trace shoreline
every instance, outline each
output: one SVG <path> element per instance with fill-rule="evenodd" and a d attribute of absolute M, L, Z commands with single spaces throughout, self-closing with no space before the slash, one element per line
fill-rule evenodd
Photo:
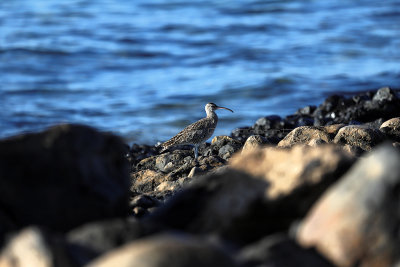
<path fill-rule="evenodd" d="M 373 266 L 378 261 L 385 266 L 393 266 L 400 261 L 397 232 L 400 223 L 398 193 L 400 185 L 400 96 L 398 91 L 385 87 L 377 90 L 360 93 L 351 97 L 331 96 L 318 106 L 307 106 L 284 118 L 274 115 L 260 118 L 251 126 L 233 130 L 231 136 L 214 136 L 211 141 L 200 148 L 197 163 L 190 147 L 179 147 L 160 153 L 158 147 L 147 145 L 126 145 L 118 136 L 81 125 L 59 125 L 38 133 L 32 133 L 0 140 L 0 266 L 12 266 L 16 260 L 23 266 L 32 266 L 32 257 L 39 262 L 50 262 L 49 266 L 79 267 L 145 266 L 150 267 L 173 266 L 214 266 L 218 267 L 295 266 L 300 262 L 305 266 Z M 380 240 L 377 244 L 369 240 Z"/>
<path fill-rule="evenodd" d="M 352 94 L 340 95 L 333 95 L 326 98 L 319 106 L 311 105 L 300 107 L 295 113 L 286 116 L 272 115 L 261 117 L 255 121 L 253 125 L 240 127 L 232 130 L 228 137 L 240 142 L 243 147 L 247 138 L 253 135 L 259 135 L 267 139 L 265 142 L 276 146 L 289 132 L 298 127 L 303 126 L 314 126 L 319 127 L 337 124 L 356 125 L 360 125 L 368 123 L 375 128 L 385 120 L 395 117 L 397 117 L 396 109 L 399 103 L 396 103 L 390 106 L 385 106 L 384 101 L 393 99 L 393 96 L 400 99 L 400 89 L 391 89 L 387 86 L 376 90 L 370 90 Z M 157 144 L 140 144 L 134 143 L 130 146 L 130 158 L 141 159 L 158 154 Z M 209 148 L 212 139 L 217 136 L 213 136 L 206 144 Z M 183 146 L 188 150 L 191 146 Z M 375 96 L 379 89 L 380 93 Z"/>

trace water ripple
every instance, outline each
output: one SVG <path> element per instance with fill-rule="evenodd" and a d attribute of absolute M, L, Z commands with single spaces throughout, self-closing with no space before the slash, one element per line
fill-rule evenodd
<path fill-rule="evenodd" d="M 324 1 L 274 0 L 224 1 L 204 0 L 184 1 L 178 0 L 96 1 L 82 0 L 38 1 L 15 0 L 0 2 L 0 101 L 3 111 L 0 115 L 0 137 L 28 131 L 35 131 L 60 122 L 87 123 L 104 130 L 113 131 L 126 137 L 128 141 L 151 143 L 168 138 L 186 124 L 204 116 L 204 103 L 213 102 L 235 109 L 235 115 L 220 113 L 221 121 L 215 134 L 228 134 L 232 128 L 252 124 L 260 116 L 273 114 L 286 115 L 307 104 L 317 104 L 326 96 L 333 93 L 345 94 L 385 86 L 399 87 L 400 81 L 400 26 L 399 0 L 389 0 L 384 3 L 365 0 L 361 6 L 358 1 Z"/>

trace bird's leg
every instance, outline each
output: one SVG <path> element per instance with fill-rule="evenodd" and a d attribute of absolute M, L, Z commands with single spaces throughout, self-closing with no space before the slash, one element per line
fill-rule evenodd
<path fill-rule="evenodd" d="M 197 162 L 198 156 L 198 145 L 196 145 L 198 144 L 194 145 L 194 149 L 195 159 Z"/>

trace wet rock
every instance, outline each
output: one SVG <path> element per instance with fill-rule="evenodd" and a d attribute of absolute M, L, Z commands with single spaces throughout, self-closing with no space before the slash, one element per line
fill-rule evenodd
<path fill-rule="evenodd" d="M 379 103 L 380 104 L 388 102 L 391 102 L 397 98 L 394 92 L 388 87 L 383 87 L 378 90 L 373 97 L 373 99 L 372 100 Z"/>
<path fill-rule="evenodd" d="M 382 124 L 380 127 L 380 131 L 384 133 L 385 135 L 393 140 L 398 141 L 400 141 L 400 117 L 396 117 L 382 123 Z"/>
<path fill-rule="evenodd" d="M 267 191 L 267 196 L 271 198 L 276 198 L 292 194 L 297 191 L 309 187 L 308 191 L 312 200 L 308 201 L 308 205 L 315 200 L 316 197 L 350 167 L 354 160 L 351 156 L 339 148 L 331 145 L 327 145 L 314 148 L 305 146 L 295 146 L 291 149 L 287 149 L 271 147 L 253 150 L 246 153 L 245 152 L 231 159 L 230 164 L 232 168 L 240 170 L 250 174 L 255 177 L 260 177 L 269 183 L 269 187 Z M 303 204 L 307 203 L 306 199 L 302 199 Z"/>
<path fill-rule="evenodd" d="M 360 107 L 356 110 L 358 117 L 357 119 L 363 122 L 373 121 L 379 118 L 387 119 L 397 116 L 400 108 L 400 104 L 399 100 L 396 95 L 396 93 L 389 88 L 385 87 L 380 89 L 373 95 L 372 100 L 368 100 L 360 103 Z"/>
<path fill-rule="evenodd" d="M 226 136 L 215 136 L 212 140 L 211 145 L 213 150 L 218 151 L 218 156 L 226 160 L 227 159 L 229 158 L 237 151 L 242 147 L 242 143 L 230 137 Z"/>
<path fill-rule="evenodd" d="M 257 242 L 247 246 L 241 250 L 237 257 L 238 261 L 243 267 L 270 266 L 277 267 L 282 266 L 289 267 L 308 266 L 329 267 L 333 267 L 333 265 L 319 254 L 319 253 L 312 249 L 306 249 L 301 247 L 293 240 L 284 234 L 276 234 L 271 236 L 268 236 Z"/>
<path fill-rule="evenodd" d="M 276 115 L 269 115 L 271 116 L 262 117 L 257 120 L 255 124 L 251 127 L 244 127 L 236 129 L 232 132 L 231 136 L 235 139 L 243 143 L 252 135 L 257 135 L 268 138 L 269 143 L 277 144 L 287 133 L 287 128 L 293 128 L 293 125 Z"/>
<path fill-rule="evenodd" d="M 394 117 L 400 112 L 400 102 L 394 91 L 388 88 L 382 88 L 375 92 L 369 92 L 361 93 L 351 98 L 346 98 L 342 96 L 335 95 L 327 98 L 313 113 L 314 121 L 314 126 L 321 126 L 329 124 L 345 123 L 348 124 L 352 121 L 358 121 L 364 123 L 374 121 L 380 118 L 387 119 Z"/>
<path fill-rule="evenodd" d="M 264 137 L 266 137 L 269 143 L 273 144 L 274 145 L 278 144 L 278 143 L 294 128 L 290 126 L 290 128 L 286 127 L 281 129 L 271 129 L 266 131 Z"/>
<path fill-rule="evenodd" d="M 344 102 L 345 100 L 344 96 L 338 95 L 332 95 L 325 99 L 325 100 L 322 105 L 323 109 L 327 111 L 327 112 L 331 112 L 335 110 L 338 106 L 344 106 Z"/>
<path fill-rule="evenodd" d="M 314 124 L 314 119 L 310 117 L 305 116 L 301 116 L 301 117 L 297 119 L 296 127 L 305 126 L 313 126 Z"/>
<path fill-rule="evenodd" d="M 244 142 L 249 136 L 254 134 L 254 129 L 251 127 L 241 127 L 234 129 L 231 133 L 231 137 L 240 142 Z"/>
<path fill-rule="evenodd" d="M 297 144 L 307 144 L 313 140 L 320 140 L 316 142 L 325 143 L 329 143 L 331 140 L 331 136 L 327 133 L 323 127 L 307 126 L 302 126 L 296 128 L 289 133 L 285 138 L 278 143 L 278 147 L 291 147 Z"/>
<path fill-rule="evenodd" d="M 54 230 L 66 231 L 86 222 L 101 219 L 126 215 L 128 208 L 129 184 L 128 165 L 124 155 L 125 147 L 119 138 L 110 134 L 101 133 L 89 127 L 76 125 L 60 125 L 40 133 L 35 133 L 18 136 L 0 141 L 0 210 L 7 211 L 6 215 L 18 229 L 31 224 L 46 226 Z"/>
<path fill-rule="evenodd" d="M 371 128 L 367 128 L 366 126 L 356 125 L 350 125 L 344 127 L 340 129 L 334 139 L 334 143 L 343 145 L 347 144 L 356 147 L 358 147 L 365 151 L 368 151 L 378 144 L 384 141 L 384 136 L 379 130 Z"/>
<path fill-rule="evenodd" d="M 300 108 L 296 113 L 296 114 L 307 115 L 312 115 L 315 110 L 316 110 L 316 106 L 305 106 L 307 107 Z"/>
<path fill-rule="evenodd" d="M 282 123 L 283 128 L 288 129 L 293 129 L 300 126 L 311 125 L 315 124 L 314 123 L 314 119 L 309 116 L 302 115 L 298 114 L 292 114 L 294 115 L 289 115 L 284 118 L 283 121 L 283 125 Z"/>
<path fill-rule="evenodd" d="M 262 117 L 257 120 L 253 127 L 254 131 L 252 134 L 253 136 L 253 134 L 265 136 L 267 130 L 273 129 L 277 129 L 281 128 L 281 117 L 276 115 L 269 115 L 271 116 Z"/>
<path fill-rule="evenodd" d="M 297 235 L 298 241 L 305 247 L 314 247 L 337 266 L 392 266 L 399 258 L 398 242 L 399 208 L 399 194 L 398 190 L 400 183 L 400 156 L 398 151 L 389 145 L 384 145 L 371 152 L 367 157 L 359 160 L 352 169 L 341 178 L 336 184 L 331 187 L 315 205 L 304 220 Z"/>
<path fill-rule="evenodd" d="M 140 267 L 162 267 L 166 266 L 175 267 L 187 267 L 185 266 L 200 267 L 206 266 L 215 267 L 232 267 L 237 266 L 233 260 L 219 247 L 201 239 L 181 234 L 165 234 L 150 237 L 133 242 L 124 246 L 101 257 L 88 265 L 88 267 L 112 267 L 116 266 L 125 267 L 131 266 Z"/>
<path fill-rule="evenodd" d="M 242 149 L 242 152 L 247 150 L 251 150 L 255 148 L 257 148 L 265 144 L 267 144 L 269 143 L 267 139 L 259 135 L 253 135 L 248 138 L 247 139 Z"/>
<path fill-rule="evenodd" d="M 124 244 L 142 237 L 151 233 L 151 229 L 146 228 L 146 226 L 142 224 L 137 220 L 132 218 L 118 218 L 120 219 L 115 219 L 90 223 L 79 227 L 67 233 L 66 238 L 69 243 L 70 249 L 70 253 L 79 265 L 82 266 L 100 255 Z"/>
<path fill-rule="evenodd" d="M 69 267 L 76 266 L 68 254 L 65 245 L 61 239 L 54 237 L 49 233 L 44 230 L 37 227 L 30 227 L 24 229 L 10 239 L 10 240 L 3 249 L 0 255 L 0 266 L 5 267 L 12 267 L 16 266 L 21 267 Z"/>

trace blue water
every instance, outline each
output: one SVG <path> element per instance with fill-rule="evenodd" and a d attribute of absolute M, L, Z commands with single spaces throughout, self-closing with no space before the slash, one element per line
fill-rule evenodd
<path fill-rule="evenodd" d="M 133 0 L 129 1 L 95 0 L 34 0 L 0 0 L 0 137 L 42 129 L 54 124 L 68 122 L 82 123 L 122 135 L 127 142 L 152 143 L 169 138 L 186 125 L 204 116 L 204 105 L 209 101 L 234 109 L 235 113 L 220 111 L 220 121 L 215 134 L 228 134 L 236 127 L 253 124 L 258 117 L 273 114 L 284 116 L 308 104 L 318 104 L 331 93 L 346 93 L 379 88 L 385 86 L 400 88 L 400 0 L 370 1 L 304 0 L 282 1 L 238 0 L 234 1 L 202 0 L 192 1 L 162 0 Z"/>

